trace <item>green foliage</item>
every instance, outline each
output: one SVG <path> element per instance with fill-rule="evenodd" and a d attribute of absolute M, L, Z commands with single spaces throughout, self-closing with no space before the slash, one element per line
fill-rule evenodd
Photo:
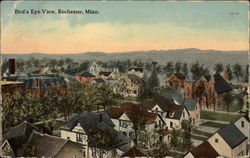
<path fill-rule="evenodd" d="M 178 149 L 179 146 L 181 141 L 180 140 L 178 137 L 181 135 L 181 131 L 174 128 L 172 131 L 170 137 L 171 135 L 170 144 L 171 149 Z"/>
<path fill-rule="evenodd" d="M 164 70 L 167 76 L 168 77 L 174 73 L 174 67 L 173 62 L 168 62 L 164 68 Z"/>
<path fill-rule="evenodd" d="M 238 79 L 239 82 L 241 76 L 242 77 L 243 77 L 242 66 L 241 65 L 237 63 L 238 64 L 234 64 L 233 67 L 233 72 L 234 76 Z"/>
<path fill-rule="evenodd" d="M 224 66 L 220 63 L 216 63 L 218 64 L 215 64 L 214 69 L 216 74 L 220 73 L 224 70 Z"/>
<path fill-rule="evenodd" d="M 169 155 L 170 153 L 170 146 L 166 143 L 161 141 L 157 141 L 153 150 L 151 151 L 150 152 L 150 156 L 159 158 L 163 158 Z"/>
<path fill-rule="evenodd" d="M 228 77 L 229 81 L 232 80 L 233 76 L 233 74 L 230 64 L 226 65 L 226 70 L 228 74 Z"/>
<path fill-rule="evenodd" d="M 181 136 L 182 138 L 181 147 L 182 151 L 188 151 L 192 148 L 191 133 L 192 126 L 191 125 L 191 121 L 187 121 L 185 120 L 181 122 L 182 130 Z"/>

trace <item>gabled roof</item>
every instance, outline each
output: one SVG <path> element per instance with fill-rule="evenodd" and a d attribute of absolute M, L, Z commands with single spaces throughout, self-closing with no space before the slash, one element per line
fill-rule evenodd
<path fill-rule="evenodd" d="M 230 86 L 224 79 L 220 74 L 216 74 L 214 75 L 215 85 L 215 90 L 218 94 L 222 94 L 222 93 L 231 91 L 232 89 Z"/>
<path fill-rule="evenodd" d="M 191 111 L 195 110 L 195 108 L 198 102 L 196 99 L 186 98 L 185 98 L 183 103 L 183 107 L 184 105 L 187 109 L 187 110 Z"/>
<path fill-rule="evenodd" d="M 148 110 L 150 110 L 157 105 L 165 112 L 169 113 L 169 116 L 166 116 L 166 118 L 179 119 L 180 119 L 183 111 L 185 107 L 181 105 L 177 105 L 173 102 L 169 100 L 162 96 L 158 97 L 152 100 L 146 100 L 144 101 L 144 105 L 147 106 Z"/>
<path fill-rule="evenodd" d="M 132 70 L 141 72 L 141 73 L 145 70 L 143 68 L 137 67 L 136 67 L 129 68 L 129 71 L 133 71 Z"/>
<path fill-rule="evenodd" d="M 185 82 L 192 82 L 192 83 L 196 82 L 194 79 L 192 72 L 188 72 L 188 73 L 184 81 Z"/>
<path fill-rule="evenodd" d="M 27 146 L 28 149 L 34 147 L 34 153 L 35 157 L 55 157 L 67 143 L 70 143 L 70 141 L 62 138 L 49 135 L 45 134 L 41 134 L 37 132 L 33 132 L 28 141 Z M 73 145 L 76 146 L 80 149 L 78 150 L 82 149 L 82 147 L 76 144 Z"/>
<path fill-rule="evenodd" d="M 172 74 L 174 75 L 179 79 L 184 80 L 185 78 L 184 74 L 183 74 L 179 72 Z"/>
<path fill-rule="evenodd" d="M 231 123 L 226 126 L 217 131 L 217 132 L 226 142 L 232 149 L 239 145 L 241 143 L 248 138 L 232 123 Z"/>
<path fill-rule="evenodd" d="M 136 147 L 135 146 L 131 148 L 120 157 L 133 157 L 131 158 L 136 157 L 149 157 L 141 151 Z"/>
<path fill-rule="evenodd" d="M 100 71 L 102 72 L 99 72 L 99 75 L 108 76 L 113 72 Z"/>
<path fill-rule="evenodd" d="M 219 156 L 220 156 L 217 152 L 210 144 L 208 141 L 206 141 L 204 142 L 198 146 L 194 148 L 190 151 L 192 155 L 196 158 L 215 158 Z"/>
<path fill-rule="evenodd" d="M 94 75 L 89 72 L 84 72 L 79 75 L 81 77 L 95 77 L 95 75 Z"/>
<path fill-rule="evenodd" d="M 132 74 L 128 74 L 128 79 L 130 79 L 132 83 L 138 84 L 139 83 L 143 80 L 142 79 L 136 75 Z"/>
<path fill-rule="evenodd" d="M 175 100 L 180 104 L 182 104 L 184 99 L 182 94 L 177 92 L 166 92 L 161 95 L 164 96 L 166 99 L 171 100 Z"/>
<path fill-rule="evenodd" d="M 106 112 L 110 117 L 114 119 L 118 119 L 125 113 L 130 120 L 133 121 L 138 121 L 142 123 L 149 124 L 153 123 L 157 117 L 157 114 L 146 111 L 148 110 L 142 105 L 138 105 L 133 103 L 127 102 L 128 103 L 124 103 L 120 108 L 114 107 L 109 108 Z M 138 120 L 138 117 L 139 115 L 141 119 Z"/>
<path fill-rule="evenodd" d="M 22 156 L 19 154 L 22 154 L 22 150 L 23 144 L 25 144 L 33 130 L 38 131 L 38 128 L 29 123 L 30 122 L 25 121 L 20 124 L 16 126 L 11 129 L 5 134 L 3 136 L 3 142 L 2 140 L 3 144 L 6 139 L 9 143 L 12 149 L 16 156 Z"/>
<path fill-rule="evenodd" d="M 96 78 L 92 81 L 95 81 L 97 83 L 104 83 L 106 81 L 101 78 Z"/>

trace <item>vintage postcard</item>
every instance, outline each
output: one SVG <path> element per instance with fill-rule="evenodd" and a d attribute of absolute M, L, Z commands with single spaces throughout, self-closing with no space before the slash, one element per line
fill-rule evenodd
<path fill-rule="evenodd" d="M 249 63 L 248 59 L 249 41 L 249 2 L 243 1 L 112 1 L 1 1 L 1 8 L 1 156 L 2 157 L 108 158 L 132 157 L 169 158 L 226 158 L 249 157 Z"/>

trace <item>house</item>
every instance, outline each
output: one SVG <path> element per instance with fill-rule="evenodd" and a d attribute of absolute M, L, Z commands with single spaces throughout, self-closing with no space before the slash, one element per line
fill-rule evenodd
<path fill-rule="evenodd" d="M 248 137 L 249 140 L 249 118 L 246 114 L 246 116 L 242 116 L 235 122 L 234 123 L 235 126 L 247 137 Z"/>
<path fill-rule="evenodd" d="M 167 129 L 180 128 L 181 126 L 181 122 L 184 120 L 189 120 L 190 116 L 190 115 L 186 107 L 181 105 L 178 105 L 162 96 L 161 96 L 151 100 L 145 100 L 143 103 L 147 108 L 149 112 L 151 112 L 159 114 L 166 124 Z"/>
<path fill-rule="evenodd" d="M 8 81 L 23 82 L 25 86 L 25 92 L 30 94 L 34 96 L 42 96 L 48 92 L 51 91 L 55 92 L 60 95 L 62 96 L 67 94 L 68 89 L 68 85 L 67 78 L 65 78 L 65 77 L 55 73 L 56 74 L 28 74 L 25 76 L 16 76 L 4 77 L 3 79 L 4 81 Z"/>
<path fill-rule="evenodd" d="M 130 147 L 130 143 L 128 139 L 121 134 L 121 133 L 114 129 L 114 125 L 110 118 L 106 113 L 102 112 L 84 112 L 73 116 L 66 124 L 61 127 L 61 138 L 67 139 L 77 143 L 81 144 L 84 149 L 87 157 L 92 158 L 98 157 L 103 158 L 107 157 L 108 158 L 110 154 L 114 154 L 119 148 L 119 151 L 126 151 Z M 104 141 L 98 141 L 102 139 Z"/>
<path fill-rule="evenodd" d="M 200 108 L 199 103 L 197 99 L 185 98 L 184 99 L 184 95 L 182 93 L 174 92 L 166 92 L 162 94 L 166 99 L 171 100 L 176 104 L 179 105 L 185 106 L 188 111 L 189 112 L 192 124 L 197 124 L 200 120 Z"/>
<path fill-rule="evenodd" d="M 208 141 L 213 148 L 217 151 L 219 155 L 226 157 L 230 157 L 233 158 L 243 156 L 247 154 L 247 137 L 232 123 L 231 123 L 217 131 L 214 135 L 209 138 Z"/>
<path fill-rule="evenodd" d="M 179 73 L 175 73 L 173 74 L 169 77 L 168 82 L 171 87 L 179 88 L 181 88 L 179 89 L 184 88 L 184 82 L 185 76 L 181 73 L 177 72 Z"/>
<path fill-rule="evenodd" d="M 185 155 L 184 158 L 218 158 L 220 156 L 216 150 L 212 147 L 208 141 L 206 141 L 194 148 Z"/>
<path fill-rule="evenodd" d="M 111 77 L 113 77 L 112 72 L 106 71 L 100 71 L 99 73 L 99 77 L 103 79 L 113 78 Z"/>
<path fill-rule="evenodd" d="M 123 91 L 123 95 L 126 96 L 137 96 L 138 94 L 140 84 L 142 80 L 141 78 L 136 75 L 132 74 L 128 74 L 125 78 L 124 80 L 119 80 L 122 82 L 120 83 L 122 87 L 123 86 L 126 88 Z"/>
<path fill-rule="evenodd" d="M 80 74 L 81 75 L 76 76 L 76 80 L 80 81 L 82 83 L 90 83 L 97 77 L 89 72 L 84 72 Z"/>
<path fill-rule="evenodd" d="M 31 124 L 25 121 L 24 122 L 9 130 L 3 137 L 2 152 L 2 156 L 21 157 L 46 157 L 65 158 L 72 157 L 83 158 L 84 156 L 82 151 L 82 147 L 77 144 L 72 142 L 69 140 L 62 139 L 58 137 L 53 136 L 39 133 L 37 128 Z"/>
<path fill-rule="evenodd" d="M 132 74 L 137 76 L 141 78 L 143 77 L 144 73 L 144 69 L 141 67 L 132 67 L 128 69 L 128 74 Z"/>
<path fill-rule="evenodd" d="M 165 123 L 161 116 L 154 113 L 148 112 L 146 108 L 142 105 L 138 105 L 133 103 L 127 102 L 128 103 L 124 103 L 121 107 L 112 107 L 105 111 L 108 114 L 115 125 L 115 129 L 122 132 L 125 136 L 134 139 L 134 130 L 133 126 L 134 124 L 138 124 L 140 130 L 143 130 L 152 131 L 155 129 L 161 129 L 165 127 Z"/>
<path fill-rule="evenodd" d="M 101 78 L 95 78 L 91 83 L 91 84 L 96 85 L 101 85 L 105 84 L 105 80 L 104 80 Z"/>
<path fill-rule="evenodd" d="M 121 158 L 147 158 L 150 156 L 148 156 L 143 152 L 136 147 L 134 146 L 131 148 L 122 155 Z"/>
<path fill-rule="evenodd" d="M 8 94 L 6 93 L 13 94 L 16 92 L 24 92 L 25 90 L 25 84 L 24 82 L 12 81 L 0 81 L 1 89 L 2 94 Z"/>

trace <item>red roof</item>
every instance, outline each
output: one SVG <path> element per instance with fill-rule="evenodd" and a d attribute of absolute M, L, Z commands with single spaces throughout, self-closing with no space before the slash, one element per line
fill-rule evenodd
<path fill-rule="evenodd" d="M 196 158 L 201 158 L 199 157 L 208 158 L 215 158 L 219 156 L 220 156 L 216 151 L 210 144 L 210 143 L 206 141 L 204 142 L 198 146 L 194 148 L 190 151 L 192 155 Z"/>
<path fill-rule="evenodd" d="M 142 105 L 138 105 L 133 103 L 127 102 L 120 107 L 121 108 L 113 107 L 109 108 L 106 112 L 110 117 L 116 119 L 120 118 L 123 113 L 125 113 L 131 121 L 138 120 L 140 117 L 139 122 L 149 124 L 153 123 L 157 117 L 157 114 L 146 111 L 148 110 Z"/>
<path fill-rule="evenodd" d="M 140 71 L 142 73 L 144 69 L 142 68 L 129 68 L 129 71 L 135 70 L 136 71 Z"/>
<path fill-rule="evenodd" d="M 169 130 L 159 130 L 158 133 L 164 136 L 165 136 L 171 133 Z"/>
<path fill-rule="evenodd" d="M 120 157 L 149 157 L 146 155 L 137 148 L 135 146 L 131 148 Z"/>

